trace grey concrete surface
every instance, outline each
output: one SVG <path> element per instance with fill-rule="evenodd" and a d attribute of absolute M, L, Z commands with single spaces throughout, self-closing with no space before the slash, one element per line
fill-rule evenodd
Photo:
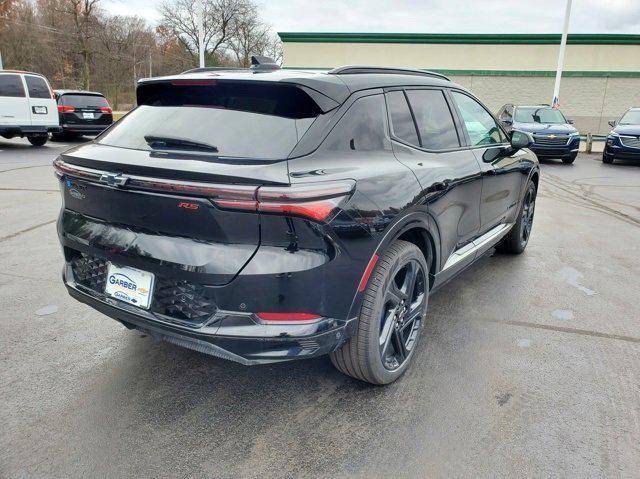
<path fill-rule="evenodd" d="M 51 143 L 44 149 L 27 148 L 25 141 L 0 141 L 0 453 L 0 478 L 189 477 L 227 478 L 358 477 L 516 477 L 635 478 L 640 474 L 640 164 L 603 165 L 597 156 L 581 155 L 573 166 L 545 162 L 532 239 L 522 256 L 487 256 L 433 296 L 414 364 L 400 381 L 387 387 L 372 387 L 340 375 L 326 358 L 283 364 L 248 368 L 166 344 L 132 331 L 67 297 L 59 278 L 62 260 L 53 222 L 60 204 L 50 162 L 64 147 Z"/>

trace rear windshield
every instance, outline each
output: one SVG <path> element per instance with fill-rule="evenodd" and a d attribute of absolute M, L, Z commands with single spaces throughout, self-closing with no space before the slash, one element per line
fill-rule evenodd
<path fill-rule="evenodd" d="M 100 138 L 99 143 L 115 146 L 143 150 L 153 150 L 148 141 L 150 137 L 176 139 L 209 145 L 217 149 L 216 156 L 236 158 L 267 159 L 285 159 L 320 113 L 319 108 L 305 92 L 293 86 L 220 83 L 199 84 L 185 80 L 177 84 L 143 84 L 138 90 L 138 102 L 140 106 L 118 122 L 115 126 Z"/>
<path fill-rule="evenodd" d="M 59 104 L 64 105 L 72 106 L 76 108 L 95 108 L 108 107 L 109 105 L 107 101 L 104 97 L 96 95 L 83 95 L 67 94 L 61 96 L 58 101 Z"/>
<path fill-rule="evenodd" d="M 548 107 L 517 107 L 515 115 L 515 121 L 522 123 L 558 124 L 565 124 L 566 120 L 562 113 L 559 110 Z"/>

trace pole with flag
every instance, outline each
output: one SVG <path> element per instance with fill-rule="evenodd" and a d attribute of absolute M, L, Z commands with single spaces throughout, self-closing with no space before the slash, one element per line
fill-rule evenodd
<path fill-rule="evenodd" d="M 204 43 L 204 11 L 203 0 L 196 0 L 196 16 L 198 32 L 198 38 L 199 60 L 199 68 L 205 68 Z"/>
<path fill-rule="evenodd" d="M 564 24 L 559 53 L 558 60 L 552 103 L 552 108 L 559 108 L 560 104 L 559 99 L 560 86 L 564 62 L 565 53 L 571 12 L 572 0 L 567 0 L 565 13 Z"/>

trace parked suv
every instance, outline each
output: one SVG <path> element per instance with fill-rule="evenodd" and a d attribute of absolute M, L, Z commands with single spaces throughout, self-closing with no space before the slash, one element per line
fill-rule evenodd
<path fill-rule="evenodd" d="M 607 138 L 603 153 L 603 157 L 602 161 L 609 164 L 613 163 L 615 159 L 634 160 L 640 160 L 640 108 L 629 108 L 618 122 L 610 121 L 609 125 L 613 127 Z"/>
<path fill-rule="evenodd" d="M 100 133 L 110 126 L 113 122 L 112 109 L 107 100 L 101 93 L 75 90 L 56 90 L 55 94 L 58 105 L 59 121 L 62 129 L 61 133 L 54 135 L 54 139 L 65 137 L 85 135 L 96 135 Z"/>
<path fill-rule="evenodd" d="M 508 104 L 502 107 L 498 113 L 498 118 L 507 131 L 515 129 L 533 134 L 534 142 L 531 148 L 539 158 L 560 158 L 564 164 L 570 164 L 574 162 L 578 154 L 580 143 L 580 137 L 578 131 L 572 126 L 573 121 L 567 119 L 559 109 L 555 109 L 547 105 L 519 106 Z"/>
<path fill-rule="evenodd" d="M 0 70 L 0 136 L 9 139 L 17 136 L 26 137 L 33 146 L 42 146 L 47 142 L 49 132 L 57 132 L 59 127 L 56 104 L 52 90 L 46 78 L 36 73 L 7 70 Z"/>
<path fill-rule="evenodd" d="M 92 143 L 70 149 L 54 162 L 64 199 L 57 227 L 65 256 L 63 279 L 71 296 L 130 327 L 142 330 L 156 338 L 247 365 L 312 357 L 329 353 L 336 368 L 349 375 L 374 384 L 390 383 L 405 371 L 417 348 L 430 293 L 495 246 L 507 253 L 522 253 L 530 238 L 540 169 L 535 155 L 526 148 L 533 142 L 529 134 L 514 131 L 511 140 L 487 109 L 469 92 L 434 72 L 345 66 L 323 74 L 258 68 L 241 71 L 206 71 L 140 81 L 137 90 L 138 107 Z"/>

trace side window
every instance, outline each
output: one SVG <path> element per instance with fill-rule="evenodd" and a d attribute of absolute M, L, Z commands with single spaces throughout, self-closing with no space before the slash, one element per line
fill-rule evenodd
<path fill-rule="evenodd" d="M 492 116 L 476 101 L 467 95 L 457 92 L 452 92 L 452 95 L 457 105 L 471 141 L 471 146 L 477 146 L 503 143 L 507 141 L 506 137 L 496 123 Z"/>
<path fill-rule="evenodd" d="M 394 91 L 386 94 L 392 125 L 392 131 L 394 136 L 412 145 L 419 146 L 419 142 L 415 125 L 407 102 L 403 91 Z"/>
<path fill-rule="evenodd" d="M 452 115 L 449 108 L 442 91 L 438 90 L 407 90 L 407 95 L 416 120 L 422 147 L 427 149 L 440 150 L 458 148 L 460 145 Z"/>
<path fill-rule="evenodd" d="M 7 74 L 2 74 L 0 77 L 0 96 L 7 97 L 25 97 L 25 93 L 22 81 L 19 75 Z"/>
<path fill-rule="evenodd" d="M 25 75 L 25 79 L 27 84 L 28 91 L 31 98 L 51 98 L 51 93 L 47 84 L 43 78 L 34 76 Z"/>
<path fill-rule="evenodd" d="M 324 145 L 326 149 L 337 151 L 368 151 L 387 150 L 391 148 L 387 133 L 387 115 L 383 96 L 379 94 L 358 99 L 354 103 L 339 121 L 325 141 Z"/>

